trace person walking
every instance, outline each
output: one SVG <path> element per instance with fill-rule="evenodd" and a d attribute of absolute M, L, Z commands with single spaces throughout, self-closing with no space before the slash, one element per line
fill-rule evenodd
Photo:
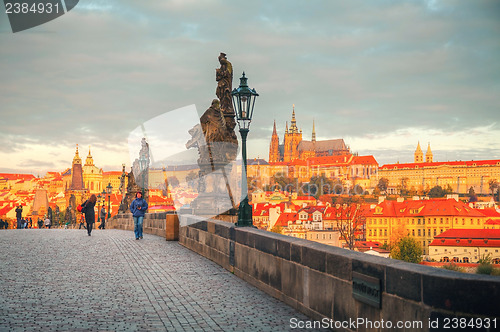
<path fill-rule="evenodd" d="M 22 209 L 23 211 L 22 205 L 20 205 L 16 208 L 15 213 L 16 211 L 17 225 L 17 229 L 21 229 L 22 225 L 21 223 L 22 219 Z"/>
<path fill-rule="evenodd" d="M 133 215 L 134 225 L 134 229 L 136 240 L 143 239 L 143 221 L 145 213 L 148 207 L 147 203 L 142 197 L 142 193 L 137 191 L 136 197 L 130 206 L 130 210 Z"/>
<path fill-rule="evenodd" d="M 87 228 L 88 236 L 91 236 L 92 229 L 93 225 L 95 222 L 95 212 L 94 208 L 97 200 L 96 194 L 92 194 L 91 197 L 82 204 L 82 212 L 84 212 Z"/>
<path fill-rule="evenodd" d="M 51 221 L 49 217 L 47 216 L 45 220 L 45 227 L 49 229 L 51 228 Z"/>
<path fill-rule="evenodd" d="M 105 225 L 106 211 L 104 207 L 105 206 L 101 206 L 100 215 L 101 225 L 100 223 L 99 229 L 103 229 L 103 230 L 105 229 Z"/>

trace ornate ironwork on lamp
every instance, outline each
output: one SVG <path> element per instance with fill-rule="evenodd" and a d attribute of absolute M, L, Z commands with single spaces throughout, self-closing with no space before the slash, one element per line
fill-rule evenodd
<path fill-rule="evenodd" d="M 109 182 L 107 187 L 106 185 L 106 188 L 108 196 L 108 220 L 111 216 L 111 212 L 110 207 L 111 209 L 110 203 L 110 199 L 112 191 L 112 187 L 113 188 L 110 182 Z"/>
<path fill-rule="evenodd" d="M 247 164 L 246 141 L 253 113 L 256 97 L 259 96 L 255 89 L 249 89 L 247 82 L 247 78 L 243 71 L 239 87 L 234 89 L 231 93 L 237 120 L 242 140 L 242 157 L 243 161 L 242 174 L 242 199 L 239 207 L 237 226 L 253 226 L 252 217 L 252 209 L 248 202 L 247 173 Z"/>

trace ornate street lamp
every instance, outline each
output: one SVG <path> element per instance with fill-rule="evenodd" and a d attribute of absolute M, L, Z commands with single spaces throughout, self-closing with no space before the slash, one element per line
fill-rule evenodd
<path fill-rule="evenodd" d="M 148 164 L 147 166 L 148 161 L 145 157 L 145 156 L 141 154 L 139 160 L 139 166 L 141 175 L 142 183 L 142 196 L 144 199 L 145 189 L 145 169 L 146 171 Z"/>
<path fill-rule="evenodd" d="M 111 216 L 110 203 L 110 199 L 112 191 L 112 187 L 110 182 L 109 182 L 107 187 L 106 188 L 108 196 L 108 219 L 107 217 L 108 221 Z"/>
<path fill-rule="evenodd" d="M 249 131 L 249 127 L 252 119 L 254 106 L 256 97 L 259 96 L 255 89 L 250 89 L 247 83 L 247 79 L 244 72 L 240 80 L 240 85 L 231 92 L 237 120 L 242 141 L 242 157 L 243 161 L 242 174 L 242 200 L 239 207 L 237 226 L 253 226 L 252 217 L 252 209 L 248 202 L 247 173 L 246 139 Z"/>

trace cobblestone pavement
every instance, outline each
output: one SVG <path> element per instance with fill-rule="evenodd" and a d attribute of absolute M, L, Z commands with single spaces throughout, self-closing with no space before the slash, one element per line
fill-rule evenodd
<path fill-rule="evenodd" d="M 295 318 L 301 321 L 309 320 L 306 316 L 248 284 L 216 264 L 194 253 L 175 242 L 167 242 L 163 238 L 145 234 L 144 239 L 136 241 L 132 232 L 117 230 L 95 230 L 89 238 L 85 230 L 43 229 L 0 230 L 0 331 L 85 331 L 89 330 L 122 331 L 300 331 L 290 327 L 290 319 Z"/>

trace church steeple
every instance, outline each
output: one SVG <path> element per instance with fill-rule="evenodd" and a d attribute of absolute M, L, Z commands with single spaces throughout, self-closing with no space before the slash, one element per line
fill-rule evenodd
<path fill-rule="evenodd" d="M 312 136 L 312 141 L 315 142 L 316 140 L 315 125 L 315 123 L 313 119 L 313 123 Z"/>
<path fill-rule="evenodd" d="M 276 162 L 280 161 L 279 148 L 279 138 L 277 134 L 276 125 L 276 121 L 274 121 L 273 130 L 270 146 L 269 153 L 269 162 Z"/>
<path fill-rule="evenodd" d="M 430 147 L 430 143 L 429 141 L 428 146 L 426 153 L 426 163 L 432 163 L 433 161 L 433 155 Z"/>
<path fill-rule="evenodd" d="M 417 163 L 422 163 L 423 161 L 423 153 L 420 146 L 420 145 L 419 141 L 416 149 L 414 153 L 414 162 Z"/>
<path fill-rule="evenodd" d="M 81 158 L 79 156 L 78 147 L 78 143 L 76 146 L 76 150 L 75 155 L 73 159 L 73 164 L 81 164 Z"/>
<path fill-rule="evenodd" d="M 73 190 L 82 190 L 84 189 L 83 182 L 83 175 L 81 158 L 79 156 L 78 149 L 78 145 L 77 143 L 75 155 L 73 160 L 72 169 L 71 173 L 72 177 L 70 189 Z"/>
<path fill-rule="evenodd" d="M 85 166 L 91 166 L 95 165 L 93 163 L 93 158 L 91 154 L 90 145 L 89 148 L 89 152 L 87 157 L 86 160 Z"/>

